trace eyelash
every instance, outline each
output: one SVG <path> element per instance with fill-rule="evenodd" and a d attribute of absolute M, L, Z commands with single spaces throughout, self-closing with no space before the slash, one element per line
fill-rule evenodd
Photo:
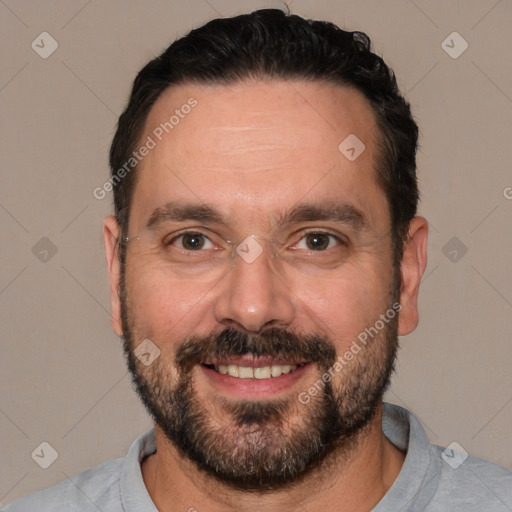
<path fill-rule="evenodd" d="M 348 245 L 347 241 L 329 232 L 318 230 L 303 231 L 298 241 L 291 248 L 295 248 L 301 241 L 309 235 L 324 235 L 328 236 L 336 241 L 338 245 L 344 246 Z M 188 230 L 180 233 L 174 236 L 168 241 L 164 240 L 163 244 L 165 247 L 169 247 L 173 245 L 176 241 L 182 238 L 187 235 L 195 235 L 200 236 L 207 240 L 211 243 L 215 245 L 213 241 L 206 235 L 198 231 L 192 230 Z M 180 248 L 179 249 L 188 253 L 198 252 L 202 252 L 202 249 L 196 251 Z M 312 249 L 309 249 L 310 252 L 326 252 L 328 249 L 325 249 L 320 251 L 316 251 Z"/>
<path fill-rule="evenodd" d="M 165 247 L 169 247 L 173 245 L 177 240 L 182 239 L 183 239 L 184 236 L 189 235 L 194 235 L 202 237 L 207 240 L 211 243 L 213 244 L 212 240 L 208 236 L 203 233 L 193 230 L 188 230 L 190 231 L 185 231 L 180 233 L 177 235 L 173 236 L 170 240 L 162 242 Z M 189 250 L 182 248 L 178 248 L 187 252 L 202 252 L 200 251 L 195 251 Z"/>

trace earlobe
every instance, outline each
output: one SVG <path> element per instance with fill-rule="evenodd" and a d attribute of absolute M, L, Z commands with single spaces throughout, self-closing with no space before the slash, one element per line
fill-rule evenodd
<path fill-rule="evenodd" d="M 409 228 L 407 241 L 405 242 L 401 266 L 401 280 L 400 301 L 402 308 L 400 312 L 398 334 L 401 336 L 409 334 L 417 327 L 418 321 L 418 296 L 420 283 L 426 267 L 427 259 L 427 251 L 428 223 L 423 217 L 415 217 L 411 222 Z"/>
<path fill-rule="evenodd" d="M 109 216 L 104 220 L 103 233 L 105 249 L 105 253 L 110 286 L 111 320 L 111 324 L 114 331 L 118 336 L 122 336 L 121 307 L 119 294 L 120 272 L 120 264 L 118 239 L 120 235 L 120 227 L 115 217 Z"/>

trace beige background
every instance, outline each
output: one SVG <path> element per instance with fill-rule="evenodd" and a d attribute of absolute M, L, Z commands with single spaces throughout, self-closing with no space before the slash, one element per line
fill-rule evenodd
<path fill-rule="evenodd" d="M 91 192 L 108 178 L 107 155 L 117 118 L 124 107 L 133 78 L 141 66 L 164 49 L 175 38 L 212 17 L 243 12 L 272 2 L 208 0 L 133 2 L 2 0 L 0 4 L 0 117 L 2 121 L 0 211 L 1 260 L 0 273 L 1 342 L 0 363 L 0 501 L 6 503 L 27 492 L 50 486 L 85 468 L 124 454 L 133 440 L 151 424 L 131 388 L 118 341 L 110 329 L 107 284 L 101 238 L 101 220 L 111 209 L 111 195 L 100 202 Z M 510 268 L 512 207 L 511 142 L 512 100 L 512 4 L 511 0 L 319 1 L 293 0 L 290 7 L 295 14 L 331 20 L 346 29 L 360 29 L 370 34 L 377 50 L 395 70 L 422 129 L 419 174 L 422 193 L 421 213 L 431 221 L 430 256 L 421 296 L 421 324 L 415 333 L 403 339 L 397 371 L 388 400 L 408 407 L 421 418 L 432 442 L 446 446 L 455 440 L 472 454 L 512 468 L 512 353 L 511 349 L 512 273 Z M 45 440 L 58 452 L 58 459 L 45 471 L 35 463 L 30 454 Z M 45 30 L 58 42 L 58 50 L 43 60 L 30 45 Z M 455 30 L 470 44 L 467 50 L 455 60 L 440 45 Z M 453 51 L 460 49 L 460 41 L 447 39 Z M 43 237 L 49 238 L 58 252 L 53 253 Z"/>

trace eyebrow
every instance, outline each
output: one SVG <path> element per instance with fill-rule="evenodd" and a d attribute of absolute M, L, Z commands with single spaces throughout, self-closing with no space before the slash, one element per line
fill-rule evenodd
<path fill-rule="evenodd" d="M 165 205 L 154 210 L 147 223 L 146 228 L 155 228 L 164 222 L 168 221 L 183 222 L 189 220 L 201 222 L 207 222 L 228 225 L 223 216 L 215 209 L 207 205 L 199 205 L 186 203 L 170 202 Z"/>
<path fill-rule="evenodd" d="M 289 224 L 312 221 L 328 221 L 346 224 L 356 229 L 362 230 L 368 226 L 368 221 L 366 216 L 360 209 L 349 203 L 333 201 L 326 201 L 321 204 L 317 203 L 297 205 L 278 219 L 278 226 L 283 226 Z"/>
<path fill-rule="evenodd" d="M 300 204 L 279 216 L 276 223 L 278 227 L 304 222 L 319 221 L 328 221 L 346 224 L 356 229 L 362 230 L 368 227 L 368 219 L 360 209 L 349 203 L 333 201 L 328 201 L 321 203 Z M 216 209 L 205 204 L 200 205 L 173 201 L 155 209 L 148 220 L 146 227 L 152 230 L 165 222 L 180 222 L 189 221 L 206 222 L 228 226 L 227 219 Z"/>

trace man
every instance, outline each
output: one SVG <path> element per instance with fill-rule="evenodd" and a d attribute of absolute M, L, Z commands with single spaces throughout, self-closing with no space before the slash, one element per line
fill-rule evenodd
<path fill-rule="evenodd" d="M 417 296 L 426 261 L 427 222 L 416 214 L 418 197 L 415 160 L 418 130 L 390 69 L 370 49 L 369 39 L 361 32 L 348 33 L 329 23 L 308 21 L 273 9 L 232 18 L 215 20 L 180 39 L 140 72 L 113 141 L 110 160 L 115 198 L 115 216 L 106 219 L 104 227 L 114 331 L 123 338 L 126 358 L 139 394 L 155 422 L 155 429 L 138 438 L 126 457 L 86 471 L 53 488 L 25 498 L 7 507 L 7 511 L 250 511 L 512 511 L 512 471 L 471 457 L 457 465 L 444 462 L 442 448 L 429 444 L 422 428 L 411 412 L 381 402 L 396 360 L 397 337 L 414 331 L 418 321 Z M 461 462 L 460 454 L 452 451 L 447 456 Z"/>

